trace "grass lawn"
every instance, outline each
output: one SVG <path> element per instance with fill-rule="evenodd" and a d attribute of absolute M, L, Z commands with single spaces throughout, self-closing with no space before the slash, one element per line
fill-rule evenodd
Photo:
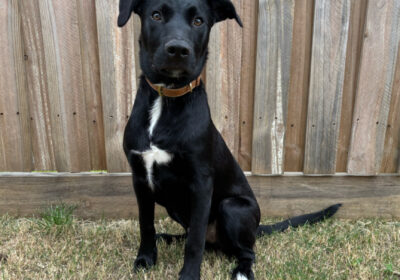
<path fill-rule="evenodd" d="M 183 262 L 183 241 L 168 246 L 161 241 L 158 245 L 158 261 L 156 266 L 148 271 L 133 274 L 131 269 L 139 244 L 139 226 L 137 220 L 110 220 L 86 221 L 72 218 L 73 209 L 64 205 L 51 208 L 39 218 L 14 218 L 7 216 L 0 217 L 0 279 L 176 279 Z M 257 260 L 254 269 L 256 279 L 400 279 L 400 221 L 375 220 L 346 221 L 333 219 L 316 225 L 303 227 L 261 238 L 256 243 Z M 236 264 L 221 254 L 206 252 L 202 267 L 202 279 L 230 279 L 230 272 Z M 157 232 L 182 233 L 180 226 L 166 218 L 156 221 Z M 273 222 L 263 219 L 264 224 Z"/>

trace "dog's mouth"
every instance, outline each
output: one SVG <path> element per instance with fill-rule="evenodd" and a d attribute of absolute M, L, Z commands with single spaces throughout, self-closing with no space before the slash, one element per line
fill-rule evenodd
<path fill-rule="evenodd" d="M 176 79 L 189 77 L 191 73 L 188 69 L 186 64 L 180 63 L 170 64 L 172 63 L 163 63 L 157 64 L 159 63 L 153 63 L 152 65 L 152 69 L 163 76 L 169 78 L 174 78 Z"/>
<path fill-rule="evenodd" d="M 160 69 L 161 74 L 170 78 L 180 78 L 185 77 L 189 75 L 188 71 L 186 69 L 178 68 L 169 68 L 165 67 L 167 68 L 161 68 L 161 71 Z"/>

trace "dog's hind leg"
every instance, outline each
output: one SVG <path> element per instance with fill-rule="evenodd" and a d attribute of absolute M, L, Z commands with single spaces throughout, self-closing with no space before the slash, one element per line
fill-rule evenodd
<path fill-rule="evenodd" d="M 234 270 L 232 274 L 232 279 L 244 280 L 247 279 L 255 279 L 251 268 L 255 258 L 253 248 L 256 238 L 256 233 L 260 218 L 260 213 L 259 208 L 255 200 L 245 197 L 235 197 L 233 198 L 227 198 L 220 203 L 217 221 L 217 226 L 218 242 L 221 246 L 222 251 L 229 255 L 237 258 L 238 265 Z"/>

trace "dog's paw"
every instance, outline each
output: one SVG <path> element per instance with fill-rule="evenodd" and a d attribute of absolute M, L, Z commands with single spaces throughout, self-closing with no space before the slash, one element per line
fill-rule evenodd
<path fill-rule="evenodd" d="M 252 271 L 253 270 L 249 270 L 245 272 L 243 271 L 238 271 L 236 268 L 232 274 L 232 280 L 254 280 L 254 275 Z"/>
<path fill-rule="evenodd" d="M 179 278 L 179 280 L 200 280 L 200 276 L 196 275 L 196 276 L 188 274 L 181 274 Z"/>
<path fill-rule="evenodd" d="M 149 256 L 147 255 L 138 255 L 134 263 L 134 271 L 137 272 L 143 269 L 147 269 L 155 265 L 156 263 L 157 254 L 152 253 L 154 254 Z"/>
<path fill-rule="evenodd" d="M 183 267 L 179 274 L 179 280 L 200 280 L 200 269 L 191 269 L 187 267 Z"/>

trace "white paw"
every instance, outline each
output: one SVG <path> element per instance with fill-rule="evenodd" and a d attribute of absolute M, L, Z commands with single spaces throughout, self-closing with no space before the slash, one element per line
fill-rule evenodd
<path fill-rule="evenodd" d="M 236 280 L 248 280 L 248 278 L 244 275 L 240 273 L 237 273 L 236 278 Z"/>

